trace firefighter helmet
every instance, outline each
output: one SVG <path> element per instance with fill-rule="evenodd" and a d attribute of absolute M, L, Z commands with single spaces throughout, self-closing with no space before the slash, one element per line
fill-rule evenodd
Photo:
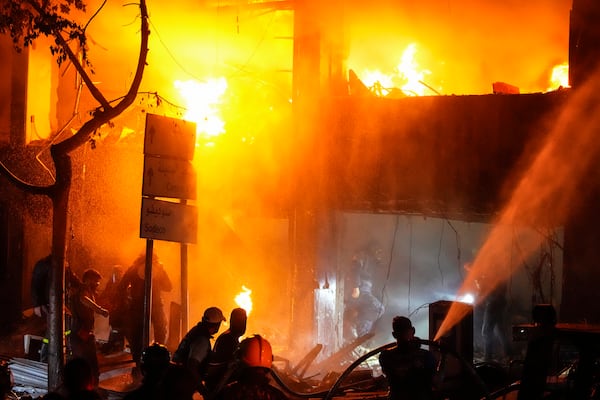
<path fill-rule="evenodd" d="M 272 355 L 272 349 L 270 343 L 265 339 L 259 335 L 255 335 L 245 339 L 240 343 L 239 352 L 239 358 L 247 365 L 251 367 L 256 367 L 271 368 L 273 356 Z"/>
<path fill-rule="evenodd" d="M 140 362 L 140 366 L 144 374 L 148 373 L 152 373 L 161 371 L 165 369 L 169 366 L 170 360 L 170 353 L 166 346 L 156 342 L 154 342 L 149 346 L 145 348 L 142 354 Z"/>

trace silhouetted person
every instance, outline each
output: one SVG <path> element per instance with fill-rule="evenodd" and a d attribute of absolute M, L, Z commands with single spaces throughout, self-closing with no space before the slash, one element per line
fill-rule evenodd
<path fill-rule="evenodd" d="M 126 395 L 123 400 L 162 400 L 170 397 L 163 397 L 159 392 L 159 388 L 170 364 L 170 354 L 167 348 L 163 345 L 155 342 L 149 346 L 143 351 L 140 362 L 140 367 L 143 378 L 140 386 L 136 389 Z"/>
<path fill-rule="evenodd" d="M 548 372 L 552 364 L 553 354 L 553 349 L 556 338 L 556 331 L 555 327 L 557 322 L 556 311 L 551 305 L 547 304 L 535 306 L 532 312 L 533 326 L 528 343 L 523 369 L 520 387 L 518 394 L 518 400 L 537 400 L 543 398 Z"/>
<path fill-rule="evenodd" d="M 269 376 L 272 365 L 273 356 L 270 343 L 259 335 L 255 335 L 243 340 L 240 345 L 237 356 L 241 365 L 239 375 L 236 381 L 229 384 L 223 388 L 217 396 L 218 400 L 245 400 L 249 399 L 258 400 L 285 400 L 289 398 L 277 387 L 271 385 Z"/>
<path fill-rule="evenodd" d="M 193 400 L 195 392 L 198 392 L 197 384 L 188 368 L 181 364 L 175 363 L 171 363 L 167 369 L 161 382 L 157 389 L 158 399 L 179 400 Z"/>
<path fill-rule="evenodd" d="M 0 361 L 0 397 L 2 400 L 12 398 L 8 396 L 12 393 L 12 388 L 14 385 L 14 380 L 12 372 L 9 367 L 8 363 L 4 361 Z"/>
<path fill-rule="evenodd" d="M 377 257 L 369 255 L 372 252 L 360 251 L 353 255 L 344 283 L 344 331 L 343 333 L 345 341 L 352 341 L 365 335 L 371 332 L 376 321 L 383 315 L 384 307 L 382 303 L 372 292 L 373 283 L 372 278 L 372 269 L 376 263 Z"/>
<path fill-rule="evenodd" d="M 363 279 L 360 284 L 356 296 L 347 301 L 345 313 L 345 320 L 347 340 L 352 340 L 363 336 L 371 332 L 374 325 L 384 313 L 384 307 L 380 300 L 372 294 L 372 282 L 368 279 Z"/>
<path fill-rule="evenodd" d="M 422 348 L 414 335 L 415 330 L 408 318 L 401 316 L 395 316 L 392 324 L 393 330 L 392 334 L 397 342 L 396 347 L 380 352 L 379 361 L 383 372 L 389 384 L 389 400 L 428 400 L 433 398 L 433 379 L 435 372 L 435 359 L 432 353 Z"/>
<path fill-rule="evenodd" d="M 102 400 L 101 394 L 97 393 L 94 373 L 88 361 L 82 358 L 71 358 L 65 365 L 63 382 L 56 391 L 50 392 L 43 397 L 44 400 Z"/>
<path fill-rule="evenodd" d="M 245 309 L 241 308 L 236 308 L 231 311 L 229 325 L 229 329 L 218 336 L 214 344 L 213 357 L 213 362 L 228 362 L 233 360 L 235 351 L 238 349 L 240 341 L 240 337 L 244 335 L 246 331 L 247 321 L 247 314 Z"/>
<path fill-rule="evenodd" d="M 487 296 L 484 302 L 484 309 L 482 327 L 482 335 L 484 342 L 484 361 L 491 361 L 495 358 L 501 360 L 506 356 L 507 350 L 507 342 L 505 330 L 505 324 L 507 309 L 507 282 L 501 282 L 496 285 Z"/>
<path fill-rule="evenodd" d="M 247 314 L 245 309 L 241 308 L 235 308 L 231 311 L 229 323 L 229 328 L 218 336 L 215 342 L 211 356 L 206 379 L 206 386 L 209 391 L 218 390 L 229 381 L 233 373 L 235 354 L 239 347 L 240 341 L 240 337 L 244 335 L 246 331 L 247 319 Z"/>
<path fill-rule="evenodd" d="M 372 280 L 363 280 L 360 285 L 360 293 L 356 303 L 357 311 L 357 318 L 355 324 L 357 336 L 359 337 L 371 332 L 375 323 L 384 314 L 384 307 L 382 303 L 372 292 Z"/>
<path fill-rule="evenodd" d="M 210 307 L 205 310 L 201 321 L 188 331 L 182 340 L 179 344 L 177 349 L 173 355 L 173 361 L 185 366 L 191 374 L 197 384 L 197 390 L 204 396 L 208 394 L 204 381 L 210 359 L 211 350 L 211 339 L 218 331 L 222 322 L 226 320 L 221 310 L 216 307 Z"/>
<path fill-rule="evenodd" d="M 31 282 L 31 297 L 34 314 L 42 319 L 44 326 L 42 336 L 48 338 L 47 332 L 49 312 L 49 290 L 52 265 L 51 255 L 49 255 L 36 262 L 33 268 Z M 39 362 L 47 362 L 47 353 L 48 345 L 44 339 L 41 346 Z"/>
<path fill-rule="evenodd" d="M 125 334 L 124 334 L 126 323 L 129 317 L 128 312 L 129 311 L 128 296 L 124 295 L 120 290 L 120 285 L 123 275 L 123 267 L 120 265 L 113 265 L 111 273 L 106 285 L 99 298 L 99 303 L 108 309 L 110 314 L 109 319 L 110 331 L 108 341 L 102 347 L 103 353 L 109 353 L 123 351 L 125 347 Z"/>
<path fill-rule="evenodd" d="M 81 358 L 87 361 L 92 371 L 94 382 L 94 387 L 97 387 L 99 379 L 99 370 L 95 337 L 94 330 L 95 312 L 107 317 L 109 317 L 109 311 L 97 304 L 95 299 L 96 293 L 102 277 L 99 272 L 94 269 L 89 269 L 85 270 L 82 276 L 82 281 L 77 282 L 77 277 L 67 268 L 67 273 L 70 277 L 72 288 L 70 307 L 72 315 L 71 326 L 71 333 L 69 337 L 71 348 L 73 358 Z"/>
<path fill-rule="evenodd" d="M 130 346 L 132 358 L 139 367 L 140 357 L 145 345 L 143 342 L 144 314 L 145 288 L 145 264 L 146 256 L 142 253 L 134 262 L 125 273 L 119 285 L 119 292 L 123 294 L 128 293 L 129 298 L 128 301 L 129 307 L 127 311 L 127 326 L 125 330 L 125 334 Z M 154 341 L 161 343 L 166 343 L 167 323 L 162 300 L 162 291 L 172 291 L 172 284 L 162 264 L 154 253 L 152 260 L 152 294 L 151 317 L 152 326 L 154 334 Z"/>

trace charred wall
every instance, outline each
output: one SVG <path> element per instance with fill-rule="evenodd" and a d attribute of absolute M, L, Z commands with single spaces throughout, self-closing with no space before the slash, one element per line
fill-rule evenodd
<path fill-rule="evenodd" d="M 570 97 L 569 89 L 543 94 L 513 95 L 459 96 L 399 99 L 395 100 L 375 98 L 343 98 L 332 102 L 328 130 L 333 133 L 326 141 L 327 150 L 319 161 L 326 165 L 326 178 L 320 168 L 314 168 L 316 190 L 321 196 L 317 204 L 326 204 L 332 209 L 377 213 L 417 214 L 471 221 L 491 222 L 501 212 L 513 189 L 551 131 Z M 592 321 L 598 310 L 580 307 L 585 303 L 597 308 L 597 283 L 600 279 L 597 269 L 597 252 L 594 244 L 600 236 L 600 217 L 595 206 L 600 197 L 596 175 L 589 177 L 585 184 L 588 188 L 581 190 L 582 204 L 567 220 L 558 220 L 552 210 L 546 210 L 543 223 L 552 226 L 565 226 L 563 306 L 560 317 L 565 321 Z"/>
<path fill-rule="evenodd" d="M 551 128 L 554 113 L 568 98 L 567 90 L 545 94 L 421 97 L 399 99 L 365 98 L 351 98 L 338 99 L 332 103 L 332 134 L 327 145 L 329 149 L 325 163 L 331 178 L 326 182 L 328 189 L 326 202 L 338 209 L 383 212 L 414 213 L 458 218 L 464 220 L 487 220 L 498 212 L 510 191 L 511 185 L 530 161 L 541 141 Z"/>
<path fill-rule="evenodd" d="M 584 83 L 597 67 L 600 59 L 600 49 L 597 44 L 600 39 L 600 27 L 597 22 L 600 17 L 600 5 L 595 0 L 574 0 L 570 16 L 569 45 L 569 79 L 571 87 L 577 87 Z"/>

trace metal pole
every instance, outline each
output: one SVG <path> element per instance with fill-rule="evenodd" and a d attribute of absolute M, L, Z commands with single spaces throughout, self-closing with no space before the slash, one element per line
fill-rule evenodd
<path fill-rule="evenodd" d="M 149 345 L 151 312 L 152 298 L 152 270 L 153 248 L 153 239 L 147 239 L 146 246 L 145 273 L 144 277 L 145 281 L 144 304 L 144 320 L 142 342 L 144 348 Z"/>
<path fill-rule="evenodd" d="M 181 281 L 181 336 L 185 335 L 188 329 L 189 302 L 188 289 L 188 264 L 187 243 L 180 243 Z M 180 203 L 186 205 L 188 200 L 182 199 Z"/>
<path fill-rule="evenodd" d="M 188 298 L 188 269 L 187 244 L 181 243 L 180 247 L 181 255 L 181 315 L 182 337 L 187 332 L 188 328 L 189 299 Z"/>

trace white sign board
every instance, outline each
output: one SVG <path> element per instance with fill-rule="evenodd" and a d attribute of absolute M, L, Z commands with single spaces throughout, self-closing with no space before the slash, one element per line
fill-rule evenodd
<path fill-rule="evenodd" d="M 140 237 L 143 238 L 161 240 L 184 243 L 196 243 L 197 239 L 197 212 L 196 207 L 183 204 L 164 201 L 146 198 L 142 198 L 142 205 L 140 227 Z"/>
<path fill-rule="evenodd" d="M 196 174 L 193 165 L 190 161 L 173 159 L 146 155 L 144 159 L 144 171 L 142 191 L 142 196 L 157 197 L 169 197 L 183 199 L 196 199 Z"/>
<path fill-rule="evenodd" d="M 195 148 L 196 126 L 194 122 L 151 114 L 146 114 L 146 121 L 144 147 L 144 153 L 149 154 L 170 157 L 187 160 L 192 160 Z"/>

